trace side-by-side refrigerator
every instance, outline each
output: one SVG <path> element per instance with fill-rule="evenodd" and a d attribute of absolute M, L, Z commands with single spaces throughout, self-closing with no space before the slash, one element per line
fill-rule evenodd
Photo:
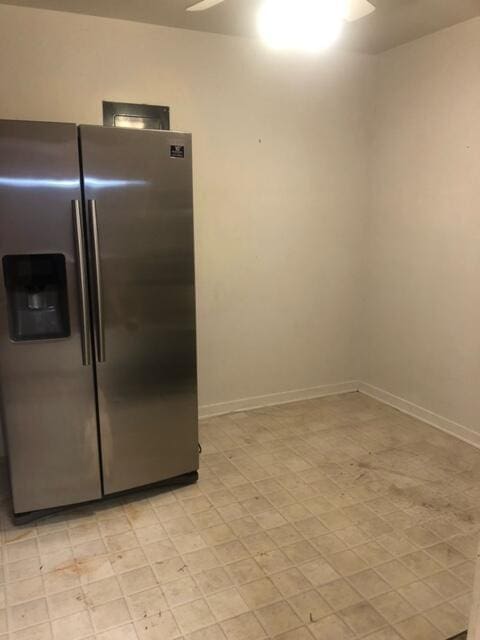
<path fill-rule="evenodd" d="M 2 275 L 0 286 L 0 391 L 1 419 L 7 447 L 14 513 L 20 514 L 99 499 L 104 496 L 168 480 L 194 482 L 198 465 L 194 256 L 191 142 L 189 134 L 56 123 L 0 121 L 0 252 Z"/>

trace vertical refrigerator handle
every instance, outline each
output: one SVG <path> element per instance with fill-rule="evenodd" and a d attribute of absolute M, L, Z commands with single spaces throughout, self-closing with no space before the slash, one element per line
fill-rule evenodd
<path fill-rule="evenodd" d="M 96 341 L 97 358 L 98 362 L 105 362 L 105 339 L 103 309 L 103 302 L 101 268 L 99 246 L 99 241 L 96 202 L 95 200 L 88 200 L 89 224 L 89 228 L 91 236 L 92 258 L 93 265 L 92 269 L 94 284 L 95 295 L 96 333 Z"/>
<path fill-rule="evenodd" d="M 72 200 L 75 236 L 78 271 L 78 278 L 80 293 L 81 336 L 82 356 L 82 361 L 84 366 L 88 366 L 91 364 L 90 351 L 90 323 L 88 305 L 87 280 L 86 271 L 85 250 L 83 236 L 83 229 L 80 205 L 80 200 Z"/>

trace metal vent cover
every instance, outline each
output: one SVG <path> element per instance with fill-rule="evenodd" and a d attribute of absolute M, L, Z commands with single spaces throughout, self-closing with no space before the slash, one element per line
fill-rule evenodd
<path fill-rule="evenodd" d="M 170 130 L 170 109 L 166 106 L 161 106 L 140 104 L 103 101 L 103 126 L 142 129 Z"/>

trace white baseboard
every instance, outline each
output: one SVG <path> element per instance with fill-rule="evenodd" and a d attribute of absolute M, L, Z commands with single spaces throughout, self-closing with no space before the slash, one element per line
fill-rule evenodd
<path fill-rule="evenodd" d="M 475 447 L 480 448 L 480 434 L 470 428 L 455 422 L 382 389 L 364 382 L 350 381 L 346 382 L 320 386 L 311 388 L 288 391 L 201 406 L 199 408 L 199 417 L 204 418 L 217 416 L 238 411 L 257 409 L 263 407 L 284 404 L 301 400 L 311 399 L 333 395 L 358 391 L 397 409 L 402 412 L 418 419 L 447 433 Z"/>
<path fill-rule="evenodd" d="M 211 417 L 244 410 L 250 410 L 262 407 L 288 403 L 303 400 L 357 391 L 359 386 L 355 380 L 346 382 L 326 385 L 311 388 L 281 392 L 261 396 L 257 396 L 213 404 L 200 406 L 198 415 L 202 418 Z"/>
<path fill-rule="evenodd" d="M 358 390 L 362 393 L 393 407 L 404 413 L 405 413 L 460 439 L 465 442 L 480 449 L 480 434 L 465 426 L 450 420 L 389 392 L 364 382 L 358 382 Z"/>

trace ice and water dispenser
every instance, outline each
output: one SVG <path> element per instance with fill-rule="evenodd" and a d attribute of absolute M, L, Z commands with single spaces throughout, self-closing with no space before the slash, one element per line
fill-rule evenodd
<path fill-rule="evenodd" d="M 3 257 L 3 271 L 7 297 L 10 338 L 14 341 L 26 341 L 64 338 L 70 335 L 65 256 L 61 254 L 35 254 L 31 255 L 8 255 Z"/>

